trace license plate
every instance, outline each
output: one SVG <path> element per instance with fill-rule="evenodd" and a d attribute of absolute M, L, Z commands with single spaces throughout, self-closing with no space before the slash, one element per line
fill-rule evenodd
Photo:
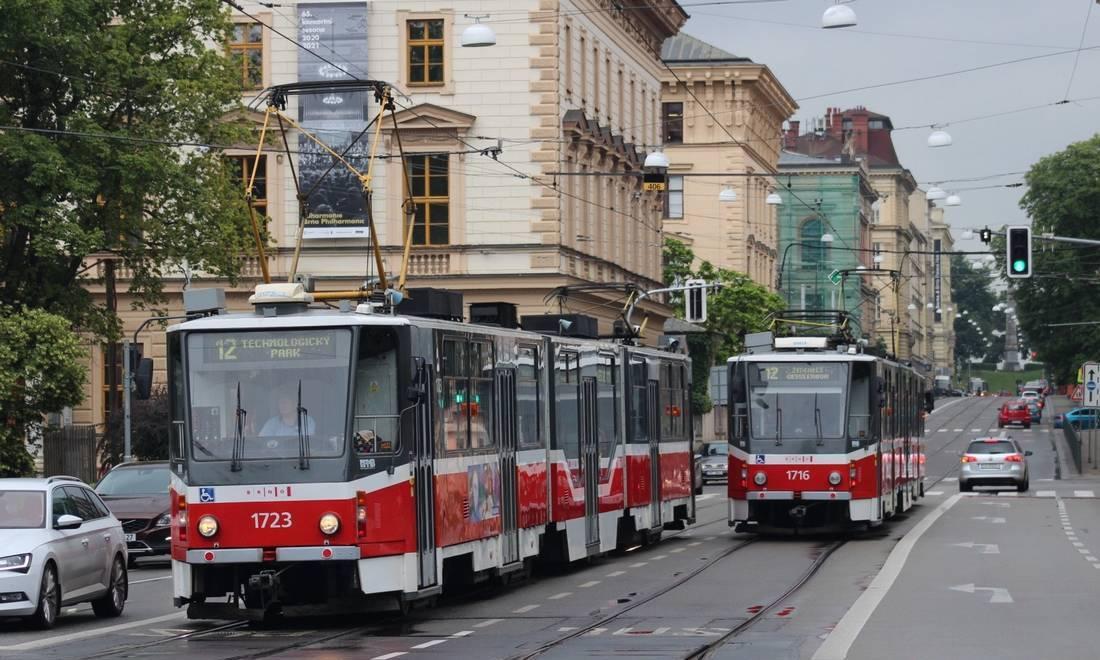
<path fill-rule="evenodd" d="M 132 533 L 126 533 L 128 534 L 124 534 L 124 540 L 127 542 L 135 542 L 136 540 L 136 534 Z"/>
<path fill-rule="evenodd" d="M 980 468 L 984 470 L 997 470 L 1002 468 L 1001 464 L 997 463 L 986 463 L 980 465 Z"/>

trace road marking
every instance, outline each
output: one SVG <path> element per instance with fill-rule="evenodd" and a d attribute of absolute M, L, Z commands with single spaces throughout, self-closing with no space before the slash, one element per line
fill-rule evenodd
<path fill-rule="evenodd" d="M 941 428 L 936 431 L 938 432 L 947 432 L 948 430 L 949 429 Z"/>
<path fill-rule="evenodd" d="M 600 584 L 600 580 L 590 580 L 577 586 L 580 588 L 588 588 Z"/>
<path fill-rule="evenodd" d="M 182 619 L 186 617 L 186 612 L 177 612 L 147 619 L 143 619 L 126 623 L 76 632 L 66 635 L 55 636 L 8 646 L 0 646 L 0 650 L 13 651 L 33 650 L 39 648 L 67 643 L 73 641 L 93 637 L 97 637 L 117 631 L 130 629 L 161 622 Z"/>
<path fill-rule="evenodd" d="M 1088 555 L 1085 557 L 1087 561 L 1091 562 L 1095 562 L 1099 561 L 1096 556 Z"/>
<path fill-rule="evenodd" d="M 1079 548 L 1083 548 L 1084 546 L 1085 545 L 1081 542 L 1077 541 L 1072 543 L 1075 547 Z"/>
<path fill-rule="evenodd" d="M 1040 482 L 1051 482 L 1055 480 L 1051 478 L 1050 478 L 1042 478 L 1037 480 Z"/>
<path fill-rule="evenodd" d="M 992 428 L 992 427 L 988 429 L 988 432 L 993 433 L 997 432 L 999 430 L 996 428 Z"/>
<path fill-rule="evenodd" d="M 572 592 L 562 592 L 548 597 L 549 600 L 559 600 L 567 597 L 572 595 Z"/>
<path fill-rule="evenodd" d="M 618 636 L 629 634 L 633 627 L 624 627 L 619 629 L 611 634 Z"/>
<path fill-rule="evenodd" d="M 981 432 L 981 429 L 979 428 L 975 428 L 971 429 L 971 431 L 972 432 L 978 433 L 976 432 Z"/>
<path fill-rule="evenodd" d="M 666 556 L 668 555 L 661 555 L 655 556 L 650 559 L 653 561 L 662 560 L 668 557 Z"/>
<path fill-rule="evenodd" d="M 473 627 L 478 628 L 484 628 L 493 625 L 504 620 L 497 618 L 495 619 L 489 619 L 478 623 L 473 625 Z"/>
<path fill-rule="evenodd" d="M 954 482 L 958 481 L 958 477 L 946 477 L 942 480 L 945 482 Z"/>
<path fill-rule="evenodd" d="M 987 544 L 971 542 L 967 542 L 963 543 L 957 543 L 952 545 L 959 547 L 962 547 L 970 549 L 977 548 L 981 548 L 981 554 L 1000 554 L 999 547 L 997 544 Z"/>
<path fill-rule="evenodd" d="M 570 632 L 578 629 L 578 627 L 568 626 L 558 627 L 558 632 Z"/>
<path fill-rule="evenodd" d="M 1091 498 L 1095 497 L 1094 490 L 1074 490 L 1074 497 L 1087 498 Z"/>
<path fill-rule="evenodd" d="M 953 430 L 955 431 L 953 432 L 959 433 L 964 431 L 965 430 L 961 428 L 957 428 Z"/>
<path fill-rule="evenodd" d="M 652 631 L 651 635 L 662 635 L 668 632 L 672 628 L 668 627 L 658 627 Z"/>
<path fill-rule="evenodd" d="M 529 612 L 539 607 L 539 604 L 533 604 L 527 605 L 513 610 L 513 614 L 514 613 L 520 614 Z"/>
<path fill-rule="evenodd" d="M 675 548 L 670 550 L 669 552 L 672 553 L 679 553 L 684 551 L 687 549 L 686 548 L 679 548 Z"/>
<path fill-rule="evenodd" d="M 584 636 L 598 636 L 604 632 L 606 632 L 608 628 L 598 627 L 586 632 Z"/>
<path fill-rule="evenodd" d="M 987 521 L 994 524 L 1004 524 L 1006 521 L 1006 519 L 1002 517 L 978 516 L 973 516 L 972 519 L 982 521 Z"/>
<path fill-rule="evenodd" d="M 1078 548 L 1077 551 L 1083 555 L 1086 555 L 1091 551 L 1086 548 Z"/>
<path fill-rule="evenodd" d="M 1040 490 L 1035 493 L 1036 497 L 1048 498 L 1056 496 L 1056 492 L 1052 490 Z"/>
<path fill-rule="evenodd" d="M 459 631 L 449 636 L 452 638 L 460 638 L 468 636 L 474 634 L 475 631 L 469 630 L 465 630 L 463 631 Z"/>
<path fill-rule="evenodd" d="M 987 591 L 991 592 L 989 603 L 1013 603 L 1014 601 L 1006 588 L 996 587 L 979 587 L 970 582 L 970 584 L 960 585 L 949 587 L 953 590 L 972 594 L 978 591 Z"/>
<path fill-rule="evenodd" d="M 371 660 L 388 660 L 402 656 L 408 653 L 405 651 L 401 651 L 399 652 L 394 652 L 382 655 L 376 656 Z"/>
<path fill-rule="evenodd" d="M 707 493 L 695 497 L 696 501 L 703 501 L 718 496 L 714 493 Z"/>
<path fill-rule="evenodd" d="M 813 660 L 845 660 L 849 650 L 866 623 L 889 591 L 901 572 L 910 553 L 919 539 L 937 520 L 961 499 L 961 495 L 955 494 L 947 499 L 912 528 L 892 550 L 882 568 L 865 591 L 861 595 L 829 634 L 813 656 Z"/>
<path fill-rule="evenodd" d="M 614 572 L 607 574 L 606 577 L 617 577 L 622 575 L 625 574 L 625 571 L 614 571 Z"/>
<path fill-rule="evenodd" d="M 649 563 L 647 562 L 638 562 L 636 563 L 632 564 L 628 567 L 630 568 L 640 568 L 645 566 Z"/>
<path fill-rule="evenodd" d="M 689 543 L 688 542 L 688 546 L 693 547 L 703 544 L 702 543 L 701 541 L 694 541 Z"/>
<path fill-rule="evenodd" d="M 1019 492 L 1013 491 L 1002 491 L 998 492 L 998 496 L 1003 497 L 1015 497 L 1019 496 Z"/>
<path fill-rule="evenodd" d="M 936 490 L 937 491 L 930 491 L 926 493 L 926 495 L 931 496 L 939 496 L 944 494 L 944 491 L 940 491 Z"/>
<path fill-rule="evenodd" d="M 446 639 L 441 639 L 437 640 L 433 640 L 412 646 L 411 649 L 423 649 L 438 645 L 446 642 Z"/>
<path fill-rule="evenodd" d="M 160 577 L 140 580 L 134 581 L 130 581 L 127 583 L 131 586 L 134 585 L 171 579 L 173 577 L 170 575 L 166 576 Z"/>
<path fill-rule="evenodd" d="M 1050 431 L 1050 429 L 1041 429 L 1041 432 L 1044 433 L 1049 433 Z"/>

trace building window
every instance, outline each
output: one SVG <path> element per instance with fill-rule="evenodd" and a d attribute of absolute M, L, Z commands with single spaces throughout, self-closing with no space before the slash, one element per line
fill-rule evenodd
<path fill-rule="evenodd" d="M 582 106 L 586 106 L 587 97 L 586 93 L 587 87 L 587 61 L 586 38 L 582 36 L 579 40 L 580 68 L 579 86 Z"/>
<path fill-rule="evenodd" d="M 679 144 L 683 142 L 683 102 L 667 102 L 662 104 L 662 112 L 663 142 L 666 144 Z"/>
<path fill-rule="evenodd" d="M 413 245 L 449 245 L 449 162 L 447 154 L 423 154 L 408 157 L 408 172 L 413 201 L 416 206 L 412 239 Z"/>
<path fill-rule="evenodd" d="M 571 26 L 567 25 L 564 28 L 563 44 L 564 58 L 564 72 L 565 88 L 566 94 L 572 95 L 573 82 L 572 78 L 573 70 L 572 31 Z"/>
<path fill-rule="evenodd" d="M 407 20 L 408 81 L 410 85 L 435 85 L 444 83 L 444 19 Z"/>
<path fill-rule="evenodd" d="M 884 124 L 883 120 L 879 119 L 874 119 L 869 121 L 869 129 L 884 129 Z"/>
<path fill-rule="evenodd" d="M 599 113 L 600 91 L 600 56 L 599 45 L 593 47 L 592 52 L 592 62 L 593 80 L 592 97 L 594 108 L 594 114 L 598 119 Z"/>
<path fill-rule="evenodd" d="M 104 422 L 109 422 L 111 415 L 112 392 L 111 383 L 111 365 L 109 345 L 103 345 L 102 350 L 103 363 L 102 378 L 102 410 Z M 115 351 L 116 362 L 114 366 L 115 378 L 114 383 L 115 405 L 121 408 L 122 402 L 122 365 L 123 359 L 122 348 L 120 344 L 115 344 Z"/>
<path fill-rule="evenodd" d="M 667 177 L 667 192 L 665 196 L 665 200 L 664 217 L 670 219 L 682 219 L 684 216 L 684 177 L 680 175 L 671 175 Z"/>
<path fill-rule="evenodd" d="M 228 47 L 231 60 L 240 72 L 243 90 L 263 89 L 263 38 L 262 25 L 257 22 L 242 22 L 234 24 L 233 35 Z"/>
<path fill-rule="evenodd" d="M 253 186 L 252 205 L 260 216 L 266 216 L 267 205 L 266 186 L 266 156 L 261 154 Z M 238 182 L 243 192 L 247 190 L 248 183 L 252 175 L 254 163 L 256 162 L 256 156 L 227 156 L 228 160 L 232 169 L 232 175 Z"/>

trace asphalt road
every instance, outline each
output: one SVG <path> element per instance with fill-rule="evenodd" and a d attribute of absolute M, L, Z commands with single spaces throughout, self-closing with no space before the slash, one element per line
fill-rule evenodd
<path fill-rule="evenodd" d="M 994 655 L 999 658 L 1093 658 L 1100 631 L 1090 620 L 1100 589 L 1100 514 L 1095 497 L 1099 482 L 1056 480 L 1058 463 L 1050 423 L 1008 432 L 1030 450 L 1031 492 L 985 491 L 964 498 L 957 495 L 958 452 L 974 437 L 997 434 L 995 412 L 1002 399 L 942 399 L 927 424 L 927 497 L 912 510 L 871 533 L 848 539 L 824 538 L 757 539 L 733 533 L 726 524 L 725 486 L 709 486 L 699 501 L 699 523 L 656 544 L 508 586 L 481 588 L 401 619 L 388 615 L 287 622 L 271 630 L 221 622 L 189 622 L 171 604 L 171 586 L 164 566 L 133 570 L 131 598 L 123 618 L 105 622 L 96 620 L 85 605 L 64 616 L 50 635 L 27 631 L 12 623 L 0 625 L 0 655 L 4 660 L 144 657 L 225 660 L 232 658 L 411 660 L 418 658 L 574 658 L 579 657 L 686 658 L 717 642 L 711 658 L 763 659 L 860 658 L 946 658 Z M 793 589 L 816 564 L 820 568 L 799 589 Z"/>

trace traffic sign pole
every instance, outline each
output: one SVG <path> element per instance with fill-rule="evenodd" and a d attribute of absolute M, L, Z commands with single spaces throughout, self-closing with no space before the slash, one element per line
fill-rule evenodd
<path fill-rule="evenodd" d="M 1082 367 L 1081 373 L 1083 377 L 1082 400 L 1083 407 L 1100 408 L 1100 363 L 1092 362 L 1086 362 Z"/>

